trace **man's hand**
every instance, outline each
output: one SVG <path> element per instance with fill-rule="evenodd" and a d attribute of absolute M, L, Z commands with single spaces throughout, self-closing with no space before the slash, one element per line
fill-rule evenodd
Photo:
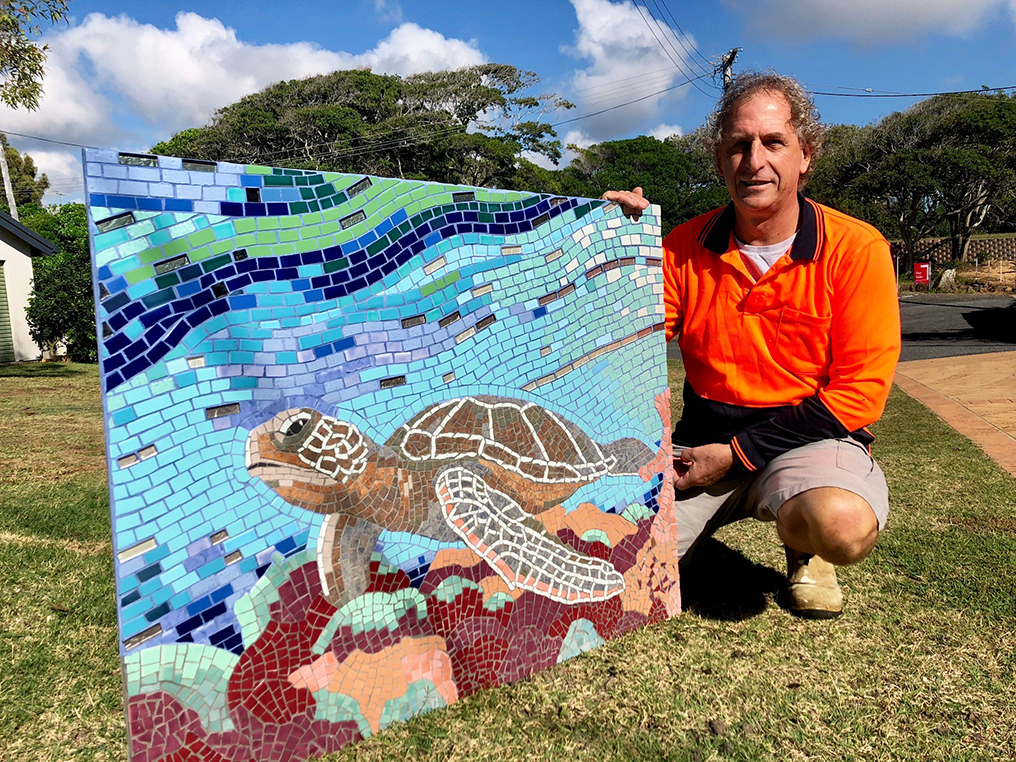
<path fill-rule="evenodd" d="M 601 197 L 602 199 L 618 203 L 622 206 L 622 210 L 625 215 L 636 221 L 640 218 L 642 211 L 649 207 L 649 202 L 643 197 L 643 189 L 640 187 L 636 187 L 631 191 L 607 191 Z"/>
<path fill-rule="evenodd" d="M 695 487 L 704 487 L 712 485 L 721 480 L 732 468 L 734 461 L 733 452 L 729 444 L 711 444 L 683 450 L 674 461 L 676 475 L 675 486 L 679 491 Z"/>

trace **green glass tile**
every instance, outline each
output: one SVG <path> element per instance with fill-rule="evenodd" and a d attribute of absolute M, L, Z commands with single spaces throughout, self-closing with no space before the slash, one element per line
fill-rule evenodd
<path fill-rule="evenodd" d="M 159 261 L 165 258 L 160 247 L 151 248 L 141 252 L 138 256 L 140 262 L 144 264 L 151 264 L 157 261 Z"/>
<path fill-rule="evenodd" d="M 208 260 L 201 265 L 205 273 L 210 272 L 231 262 L 231 257 L 227 256 L 213 258 Z"/>
<path fill-rule="evenodd" d="M 309 180 L 307 176 L 299 176 L 295 178 L 296 186 L 305 186 L 309 184 Z"/>
<path fill-rule="evenodd" d="M 165 257 L 170 257 L 190 251 L 191 247 L 185 239 L 180 239 L 169 242 L 163 246 L 163 253 Z"/>
<path fill-rule="evenodd" d="M 174 286 L 179 283 L 179 275 L 175 272 L 171 272 L 160 276 L 156 276 L 155 280 L 155 284 L 158 289 L 162 289 Z"/>
<path fill-rule="evenodd" d="M 190 245 L 195 248 L 211 242 L 215 241 L 216 237 L 214 233 L 211 229 L 206 228 L 190 235 L 189 238 Z"/>
<path fill-rule="evenodd" d="M 291 176 L 277 175 L 271 175 L 264 178 L 264 187 L 281 186 L 285 186 L 289 187 L 294 185 L 294 180 Z"/>
<path fill-rule="evenodd" d="M 319 204 L 316 200 L 314 201 L 308 201 L 308 207 L 310 212 L 317 212 L 321 209 Z"/>
<path fill-rule="evenodd" d="M 279 242 L 291 243 L 300 240 L 300 234 L 299 230 L 284 230 L 279 232 Z"/>
<path fill-rule="evenodd" d="M 294 215 L 279 217 L 280 228 L 285 229 L 299 228 L 302 224 L 300 217 L 294 214 Z"/>
<path fill-rule="evenodd" d="M 233 251 L 235 247 L 233 241 L 227 240 L 222 241 L 217 241 L 210 246 L 210 250 L 212 254 L 219 254 Z"/>
<path fill-rule="evenodd" d="M 276 244 L 271 247 L 273 255 L 282 256 L 298 252 L 297 251 L 297 245 L 291 242 L 289 242 Z M 316 247 L 311 246 L 311 250 Z"/>
<path fill-rule="evenodd" d="M 326 273 L 331 273 L 347 268 L 349 263 L 347 258 L 343 257 L 336 260 L 323 263 L 323 271 Z"/>
<path fill-rule="evenodd" d="M 245 169 L 247 174 L 256 175 L 270 175 L 272 172 L 271 168 L 263 166 L 257 165 L 246 165 Z"/>
<path fill-rule="evenodd" d="M 290 210 L 293 214 L 302 214 L 308 212 L 308 205 L 303 202 L 291 202 L 289 206 Z"/>
<path fill-rule="evenodd" d="M 301 196 L 304 200 L 314 199 L 316 196 L 313 188 L 307 187 L 300 188 Z"/>
<path fill-rule="evenodd" d="M 257 226 L 258 230 L 277 230 L 279 227 L 279 218 L 275 217 L 261 217 L 257 219 Z"/>
<path fill-rule="evenodd" d="M 316 188 L 315 192 L 316 198 L 321 198 L 330 195 L 334 195 L 336 192 L 334 188 L 331 184 L 323 184 Z"/>
<path fill-rule="evenodd" d="M 133 285 L 154 276 L 154 268 L 149 265 L 131 271 L 126 273 L 125 278 L 129 285 Z"/>
<path fill-rule="evenodd" d="M 191 251 L 188 255 L 192 263 L 200 261 L 212 255 L 213 253 L 210 247 L 205 246 Z"/>
<path fill-rule="evenodd" d="M 253 232 L 256 228 L 256 223 L 255 218 L 239 218 L 234 221 L 234 227 L 238 235 L 239 234 Z"/>

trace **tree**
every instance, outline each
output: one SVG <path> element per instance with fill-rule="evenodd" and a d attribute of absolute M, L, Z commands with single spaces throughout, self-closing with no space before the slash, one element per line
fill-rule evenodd
<path fill-rule="evenodd" d="M 1002 95 L 974 95 L 962 97 L 936 96 L 901 112 L 893 113 L 871 127 L 838 126 L 830 130 L 831 148 L 818 164 L 809 191 L 813 197 L 872 223 L 888 235 L 902 241 L 908 269 L 914 259 L 917 243 L 926 236 L 942 233 L 950 236 L 953 260 L 964 260 L 970 235 L 985 222 L 992 211 L 1012 208 L 1016 177 L 1016 99 Z"/>
<path fill-rule="evenodd" d="M 93 297 L 86 212 L 82 203 L 46 207 L 30 205 L 21 210 L 21 222 L 56 245 L 58 250 L 53 256 L 36 258 L 33 262 L 33 292 L 29 299 L 27 319 L 31 336 L 35 342 L 55 355 L 56 344 L 61 341 L 66 342 L 69 359 L 79 362 L 97 362 L 94 301 Z"/>
<path fill-rule="evenodd" d="M 0 77 L 4 80 L 0 84 L 0 101 L 13 108 L 24 107 L 34 110 L 38 107 L 41 94 L 47 46 L 39 44 L 36 39 L 41 31 L 40 21 L 56 23 L 65 18 L 67 5 L 66 0 L 5 0 L 0 6 Z"/>
<path fill-rule="evenodd" d="M 630 139 L 605 142 L 582 149 L 571 145 L 578 155 L 567 167 L 555 173 L 557 182 L 554 191 L 570 195 L 598 197 L 607 189 L 642 187 L 647 198 L 661 206 L 663 235 L 676 225 L 728 201 L 724 186 L 719 182 L 708 153 L 693 136 L 662 141 L 648 135 Z"/>
<path fill-rule="evenodd" d="M 535 74 L 500 64 L 485 64 L 455 71 L 423 73 L 405 78 L 355 70 L 278 83 L 217 111 L 208 127 L 189 129 L 153 147 L 152 152 L 189 157 L 433 180 L 441 182 L 508 186 L 513 182 L 522 152 L 541 154 L 555 161 L 561 157 L 561 145 L 546 117 L 555 110 L 571 108 L 571 104 L 552 95 L 534 95 L 529 92 L 540 82 Z"/>
<path fill-rule="evenodd" d="M 50 183 L 46 174 L 36 177 L 38 170 L 31 156 L 27 154 L 22 154 L 9 145 L 6 135 L 0 132 L 0 149 L 5 151 L 14 194 L 15 203 L 19 209 L 25 205 L 41 203 L 42 198 Z M 0 192 L 0 209 L 6 212 L 10 212 L 5 195 Z"/>

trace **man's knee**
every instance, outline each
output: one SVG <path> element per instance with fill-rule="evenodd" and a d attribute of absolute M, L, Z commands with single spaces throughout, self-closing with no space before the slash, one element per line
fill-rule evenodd
<path fill-rule="evenodd" d="M 805 531 L 821 557 L 836 565 L 844 565 L 856 563 L 864 559 L 873 548 L 878 536 L 878 520 L 868 502 L 854 493 L 838 488 L 826 487 L 805 491 L 786 501 L 778 511 L 778 520 L 792 535 Z"/>

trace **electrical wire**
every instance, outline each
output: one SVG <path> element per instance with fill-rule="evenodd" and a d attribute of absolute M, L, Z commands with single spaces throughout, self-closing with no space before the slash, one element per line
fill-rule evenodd
<path fill-rule="evenodd" d="M 638 2 L 638 0 L 635 0 L 634 5 L 643 21 L 656 40 L 664 54 L 672 61 L 680 73 L 689 74 L 685 67 L 681 64 L 672 56 L 663 43 L 659 36 L 653 28 Z M 705 95 L 710 95 L 696 83 L 692 82 L 693 86 L 700 92 Z M 656 20 L 646 5 L 646 11 L 655 22 Z M 662 33 L 662 26 L 660 28 Z M 657 25 L 659 26 L 658 20 Z M 675 53 L 677 52 L 675 48 Z"/>
<path fill-rule="evenodd" d="M 697 48 L 689 35 L 683 30 L 668 6 L 665 0 L 659 0 L 669 17 L 672 24 L 686 41 L 691 45 L 692 49 L 706 65 L 715 74 L 716 69 L 715 64 L 704 56 Z M 653 0 L 655 5 L 657 0 Z"/>
<path fill-rule="evenodd" d="M 889 92 L 875 92 L 839 93 L 824 91 L 808 91 L 813 95 L 833 97 L 868 98 L 900 98 L 949 96 L 975 94 L 985 94 L 1010 90 L 1016 90 L 1016 85 L 1000 87 L 982 88 L 974 90 L 966 90 L 935 92 L 907 93 Z"/>

